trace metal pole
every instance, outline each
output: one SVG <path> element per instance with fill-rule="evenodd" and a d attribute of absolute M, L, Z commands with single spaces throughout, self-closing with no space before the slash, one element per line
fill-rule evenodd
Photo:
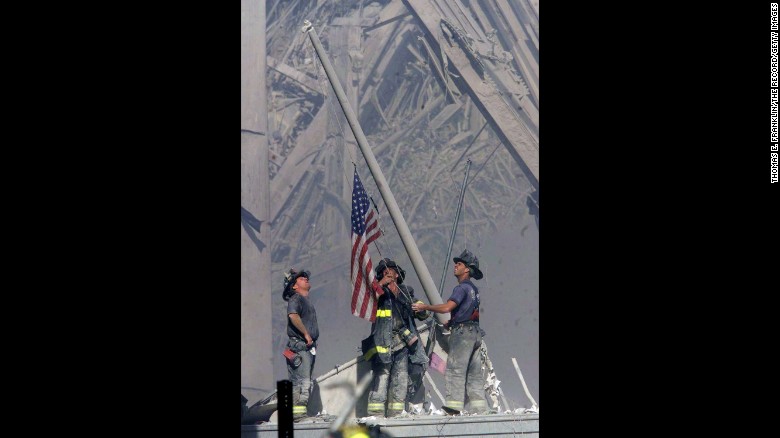
<path fill-rule="evenodd" d="M 513 356 L 512 361 L 519 377 L 521 381 L 524 391 L 529 400 L 531 401 L 533 409 L 538 409 L 538 405 L 531 395 L 528 389 L 525 381 L 523 377 L 518 364 L 515 358 Z"/>
<path fill-rule="evenodd" d="M 451 254 L 460 214 L 463 202 L 469 171 L 471 164 L 471 160 L 467 158 L 467 163 L 466 170 L 458 204 L 456 214 L 451 233 L 447 254 L 445 258 L 445 263 L 441 278 L 439 285 L 439 290 L 440 294 L 443 294 L 443 288 Z"/>
<path fill-rule="evenodd" d="M 429 301 L 432 305 L 441 304 L 442 300 L 405 221 L 384 177 L 364 134 L 341 86 L 337 76 L 310 22 L 305 19 L 302 31 L 308 35 L 316 51 L 343 111 L 382 197 L 417 275 Z M 436 319 L 442 324 L 449 320 L 448 314 L 434 313 Z"/>

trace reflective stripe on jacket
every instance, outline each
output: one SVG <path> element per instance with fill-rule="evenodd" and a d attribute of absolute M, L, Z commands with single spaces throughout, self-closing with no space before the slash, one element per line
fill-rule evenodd
<path fill-rule="evenodd" d="M 397 285 L 402 292 L 398 294 L 397 298 L 385 287 L 378 299 L 375 321 L 372 326 L 373 345 L 367 345 L 367 349 L 363 350 L 365 360 L 370 360 L 376 355 L 381 363 L 392 363 L 393 343 L 395 337 L 396 341 L 399 337 L 393 333 L 393 320 L 394 312 L 403 312 L 398 316 L 403 318 L 405 328 L 412 332 L 419 339 L 410 348 L 410 362 L 417 364 L 427 364 L 428 360 L 423 347 L 419 346 L 420 342 L 411 307 L 414 300 L 414 289 L 401 284 Z M 394 309 L 393 300 L 398 301 Z M 404 309 L 409 309 L 405 313 Z"/>

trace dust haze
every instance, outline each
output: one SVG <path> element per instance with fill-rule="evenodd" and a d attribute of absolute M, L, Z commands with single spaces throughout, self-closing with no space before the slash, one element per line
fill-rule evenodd
<path fill-rule="evenodd" d="M 455 45 L 457 37 L 443 27 L 431 38 L 402 1 L 266 1 L 267 86 L 269 165 L 271 196 L 270 283 L 272 355 L 274 381 L 288 378 L 282 352 L 286 338 L 286 303 L 282 299 L 282 273 L 292 267 L 311 271 L 310 298 L 316 309 L 320 330 L 314 375 L 319 376 L 359 355 L 360 341 L 369 335 L 371 324 L 350 314 L 350 220 L 352 171 L 356 168 L 369 196 L 375 201 L 383 236 L 368 250 L 375 265 L 382 256 L 394 259 L 407 271 L 406 284 L 414 288 L 416 297 L 429 302 L 310 41 L 300 31 L 304 21 L 310 19 L 332 63 L 437 288 L 445 271 L 442 298 L 445 303 L 455 285 L 452 258 L 467 248 L 477 255 L 484 278 L 474 282 L 481 294 L 480 322 L 500 386 L 514 407 L 531 407 L 510 358 L 516 358 L 532 396 L 541 404 L 539 381 L 539 230 L 535 207 L 538 203 L 537 184 L 507 142 L 511 141 L 521 153 L 538 152 L 538 40 L 514 34 L 538 32 L 538 2 L 511 2 L 511 11 L 498 11 L 492 2 L 459 1 L 461 9 L 471 14 L 461 24 L 474 26 L 469 33 L 475 51 L 487 57 L 485 77 L 479 84 L 443 62 L 436 44 Z M 512 114 L 523 131 L 506 133 L 484 116 L 486 110 Z M 466 191 L 451 254 L 446 256 L 468 159 L 471 163 Z M 444 377 L 429 369 L 440 390 L 444 391 Z M 494 17 L 511 15 L 510 20 L 499 21 Z M 489 29 L 499 27 L 492 37 Z"/>

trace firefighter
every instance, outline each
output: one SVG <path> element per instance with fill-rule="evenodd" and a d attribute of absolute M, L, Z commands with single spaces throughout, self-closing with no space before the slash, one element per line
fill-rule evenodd
<path fill-rule="evenodd" d="M 285 274 L 283 295 L 283 299 L 288 302 L 287 311 L 287 334 L 289 338 L 286 349 L 284 354 L 287 360 L 288 375 L 293 385 L 293 421 L 298 422 L 307 417 L 307 406 L 312 387 L 312 375 L 316 357 L 316 346 L 319 333 L 315 308 L 309 300 L 310 282 L 309 284 L 310 272 L 291 269 Z"/>
<path fill-rule="evenodd" d="M 479 350 L 482 345 L 482 334 L 479 324 L 479 310 L 480 302 L 479 291 L 472 281 L 482 279 L 484 274 L 480 271 L 478 258 L 468 250 L 464 250 L 460 256 L 454 258 L 454 274 L 459 283 L 453 290 L 452 294 L 446 303 L 433 305 L 416 302 L 412 307 L 414 311 L 427 310 L 439 313 L 451 313 L 451 318 L 447 325 L 450 331 L 449 350 L 445 374 L 446 386 L 445 402 L 443 409 L 450 415 L 459 414 L 465 410 L 471 413 L 492 413 L 488 407 L 483 387 L 485 379 L 482 373 L 482 363 Z M 469 403 L 464 410 L 464 403 L 467 396 Z"/>
<path fill-rule="evenodd" d="M 368 415 L 394 417 L 402 413 L 406 407 L 409 377 L 408 372 L 410 363 L 423 366 L 428 363 L 424 348 L 420 346 L 419 337 L 413 318 L 427 317 L 427 313 L 422 311 L 416 314 L 412 311 L 411 306 L 415 301 L 413 288 L 403 284 L 406 272 L 392 260 L 385 257 L 375 268 L 376 278 L 372 283 L 372 287 L 378 299 L 375 321 L 372 325 L 371 335 L 362 342 L 365 360 L 373 360 L 372 366 L 373 378 L 367 408 Z"/>

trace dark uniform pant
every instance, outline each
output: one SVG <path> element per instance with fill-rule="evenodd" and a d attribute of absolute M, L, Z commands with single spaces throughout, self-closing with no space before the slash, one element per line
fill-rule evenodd
<path fill-rule="evenodd" d="M 405 403 L 408 387 L 408 349 L 405 347 L 392 354 L 392 362 L 386 364 L 380 361 L 378 357 L 375 358 L 372 366 L 373 376 L 372 385 L 369 394 L 367 411 L 369 415 L 381 416 L 385 415 L 385 404 L 387 408 L 386 417 L 392 417 L 398 415 L 405 409 Z"/>
<path fill-rule="evenodd" d="M 426 371 L 425 365 L 410 363 L 408 371 L 408 386 L 406 402 L 407 402 L 407 411 L 411 412 L 409 405 L 413 403 L 419 403 L 423 401 L 422 395 L 419 391 L 422 386 L 424 374 Z"/>
<path fill-rule="evenodd" d="M 302 360 L 298 367 L 294 367 L 287 361 L 288 374 L 293 386 L 292 403 L 293 401 L 293 419 L 299 419 L 307 416 L 307 406 L 312 387 L 312 374 L 316 356 L 311 354 L 311 352 L 305 348 L 306 346 L 305 342 L 292 340 L 287 344 L 291 349 L 299 354 Z M 297 352 L 297 348 L 301 348 L 301 344 L 303 344 L 303 349 Z"/>
<path fill-rule="evenodd" d="M 453 410 L 463 411 L 466 395 L 469 402 L 466 410 L 471 413 L 483 413 L 489 409 L 485 398 L 484 387 L 485 380 L 482 370 L 482 362 L 480 356 L 480 350 L 482 339 L 479 325 L 475 323 L 457 324 L 452 328 L 449 343 L 449 351 L 445 376 L 446 385 L 445 406 Z"/>

